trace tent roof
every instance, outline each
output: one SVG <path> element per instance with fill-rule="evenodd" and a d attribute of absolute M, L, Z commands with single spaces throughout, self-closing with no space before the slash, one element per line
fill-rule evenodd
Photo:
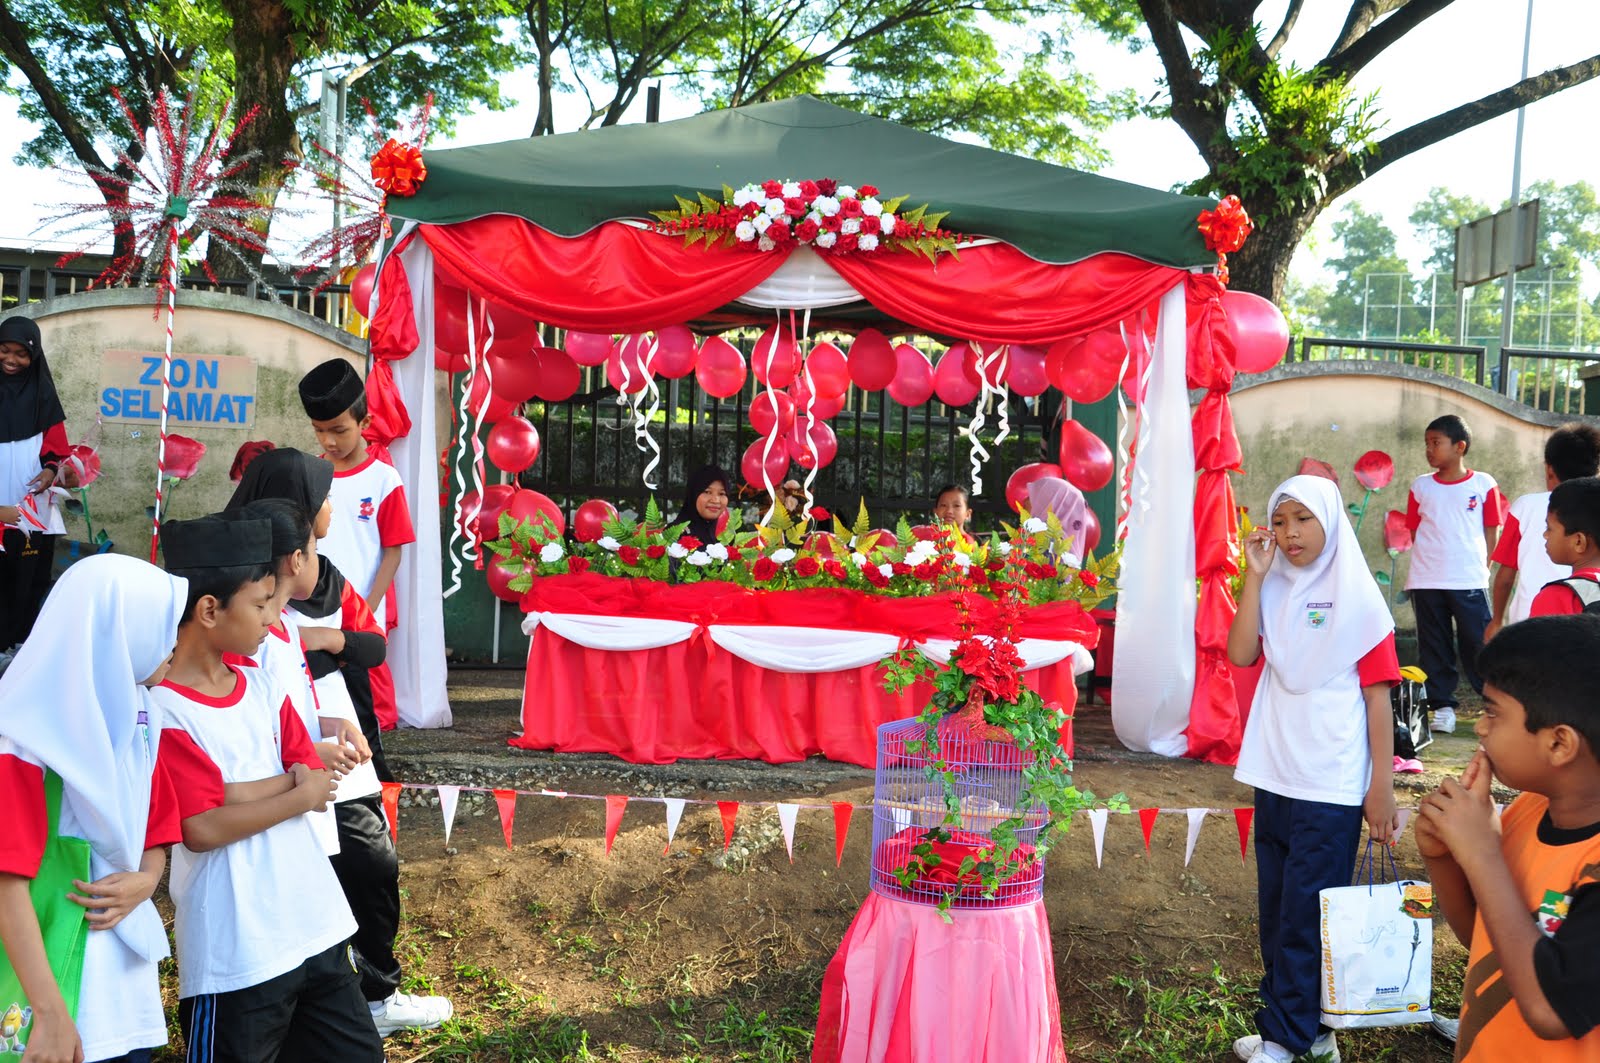
<path fill-rule="evenodd" d="M 610 219 L 650 219 L 650 211 L 674 209 L 676 196 L 705 192 L 720 200 L 722 187 L 762 181 L 833 177 L 845 183 L 877 185 L 887 197 L 907 195 L 907 209 L 926 203 L 932 212 L 949 211 L 943 226 L 964 235 L 999 238 L 1044 263 L 1071 263 L 1104 251 L 1122 252 L 1158 264 L 1182 268 L 1215 263 L 1195 225 L 1198 213 L 1214 204 L 1210 199 L 1175 195 L 943 138 L 803 96 L 775 102 L 714 111 L 670 122 L 628 125 L 424 153 L 429 175 L 415 197 L 388 200 L 394 216 L 443 225 L 492 214 L 513 214 L 563 236 L 577 236 Z"/>

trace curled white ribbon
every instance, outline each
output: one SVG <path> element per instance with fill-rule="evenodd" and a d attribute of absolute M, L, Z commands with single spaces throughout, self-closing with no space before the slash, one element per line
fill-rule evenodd
<path fill-rule="evenodd" d="M 821 468 L 820 458 L 812 432 L 816 423 L 814 408 L 816 397 L 808 357 L 802 364 L 802 382 L 806 393 L 805 414 L 804 450 L 812 456 L 812 462 L 803 481 L 804 497 L 804 519 L 810 519 L 815 499 L 813 487 Z M 802 322 L 802 334 L 797 342 L 803 344 L 809 341 L 811 310 L 809 306 L 804 311 Z M 813 279 L 808 275 L 808 296 Z"/>
<path fill-rule="evenodd" d="M 451 558 L 451 582 L 441 595 L 447 599 L 462 588 L 461 572 L 465 560 L 475 559 L 475 553 L 470 553 L 472 534 L 471 529 L 475 528 L 482 504 L 481 493 L 472 505 L 470 514 L 463 511 L 466 493 L 466 485 L 460 462 L 466 450 L 466 437 L 470 420 L 469 397 L 475 356 L 474 349 L 475 332 L 471 304 L 472 300 L 470 290 L 467 294 L 468 374 L 464 378 L 458 406 L 459 416 L 455 455 L 451 465 L 456 485 L 453 525 L 447 551 Z M 468 530 L 463 534 L 463 526 Z"/>

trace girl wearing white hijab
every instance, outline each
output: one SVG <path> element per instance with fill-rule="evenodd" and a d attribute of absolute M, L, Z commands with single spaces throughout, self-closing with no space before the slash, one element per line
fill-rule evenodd
<path fill-rule="evenodd" d="M 0 807 L 7 809 L 6 831 L 0 835 L 0 971 L 20 982 L 30 1007 L 14 1018 L 32 1020 L 14 1035 L 28 1043 L 27 1060 L 149 1059 L 148 1049 L 167 1043 L 156 963 L 168 955 L 167 936 L 150 899 L 165 867 L 165 847 L 182 839 L 174 798 L 156 770 L 160 724 L 143 689 L 164 677 L 186 600 L 187 582 L 135 558 L 107 554 L 88 557 L 67 569 L 45 602 L 31 634 L 0 681 Z M 72 986 L 57 981 L 63 958 L 46 954 L 39 912 L 49 911 L 50 899 L 30 900 L 30 881 L 41 876 L 47 835 L 88 842 L 89 881 L 74 879 L 70 899 L 89 928 L 82 949 L 81 978 Z M 56 823 L 47 822 L 45 793 L 60 778 L 60 807 Z"/>
<path fill-rule="evenodd" d="M 1261 1063 L 1284 1063 L 1305 1054 L 1338 1056 L 1333 1032 L 1320 1026 L 1318 893 L 1321 889 L 1350 884 L 1363 818 L 1373 841 L 1389 842 L 1394 832 L 1392 687 L 1399 679 L 1392 617 L 1363 557 L 1335 482 L 1305 474 L 1287 479 L 1271 494 L 1270 528 L 1256 528 L 1247 539 L 1245 584 L 1228 638 L 1229 659 L 1244 668 L 1264 655 L 1265 663 L 1245 731 L 1234 778 L 1254 787 L 1260 937 L 1264 972 L 1256 1034 L 1235 1043 L 1238 1058 Z"/>

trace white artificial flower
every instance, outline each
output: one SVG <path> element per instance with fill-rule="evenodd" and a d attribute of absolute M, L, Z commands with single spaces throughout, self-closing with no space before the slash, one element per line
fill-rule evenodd
<path fill-rule="evenodd" d="M 851 556 L 851 561 L 859 568 L 865 568 L 869 563 L 868 559 L 863 553 L 855 552 Z"/>
<path fill-rule="evenodd" d="M 955 551 L 952 556 L 952 560 L 955 565 L 962 568 L 968 568 L 971 564 L 971 558 L 968 553 L 961 551 Z"/>
<path fill-rule="evenodd" d="M 858 237 L 857 247 L 863 251 L 871 251 L 876 249 L 879 245 L 879 237 L 872 234 L 863 234 Z"/>
<path fill-rule="evenodd" d="M 758 238 L 758 246 L 761 251 L 771 251 L 775 249 L 776 243 L 769 237 L 763 235 Z"/>
<path fill-rule="evenodd" d="M 840 199 L 848 199 L 857 197 L 857 190 L 854 186 L 839 184 L 836 190 L 836 196 Z"/>
<path fill-rule="evenodd" d="M 868 197 L 862 201 L 862 211 L 865 216 L 880 216 L 883 212 L 883 206 L 876 198 Z"/>
<path fill-rule="evenodd" d="M 912 555 L 934 556 L 937 552 L 938 548 L 936 543 L 930 540 L 922 539 L 918 539 L 913 545 L 910 551 Z"/>
<path fill-rule="evenodd" d="M 786 206 L 783 200 L 779 198 L 770 198 L 765 202 L 764 209 L 765 213 L 771 217 L 778 217 L 784 215 L 786 211 Z"/>
<path fill-rule="evenodd" d="M 719 542 L 714 542 L 706 547 L 706 552 L 710 558 L 720 561 L 725 561 L 729 558 L 728 546 Z"/>
<path fill-rule="evenodd" d="M 896 218 L 894 214 L 885 212 L 880 218 L 880 229 L 882 234 L 886 235 L 890 235 L 894 233 L 896 226 Z"/>
<path fill-rule="evenodd" d="M 620 548 L 620 542 L 613 537 L 608 535 L 599 539 L 597 545 L 608 551 L 615 552 Z"/>
<path fill-rule="evenodd" d="M 782 195 L 788 199 L 802 196 L 801 188 L 798 182 L 786 182 L 782 184 Z"/>
<path fill-rule="evenodd" d="M 813 207 L 807 214 L 804 220 L 809 220 L 815 223 L 820 227 L 824 216 L 818 210 Z"/>
<path fill-rule="evenodd" d="M 818 247 L 827 248 L 833 247 L 837 241 L 837 234 L 829 231 L 824 231 L 819 233 L 814 242 Z"/>
<path fill-rule="evenodd" d="M 1012 550 L 1012 544 L 1006 541 L 1002 541 L 996 544 L 996 549 L 1000 556 L 1007 556 Z"/>
<path fill-rule="evenodd" d="M 792 549 L 785 547 L 773 552 L 770 556 L 775 563 L 781 564 L 785 564 L 792 560 L 796 557 L 796 552 Z"/>
<path fill-rule="evenodd" d="M 894 576 L 892 563 L 883 563 L 878 566 L 879 573 L 886 578 Z"/>
<path fill-rule="evenodd" d="M 709 564 L 712 559 L 710 555 L 706 551 L 700 550 L 696 550 L 687 554 L 687 563 L 696 566 L 703 566 Z"/>
<path fill-rule="evenodd" d="M 565 552 L 562 544 L 558 541 L 553 541 L 544 545 L 540 551 L 540 560 L 545 563 L 555 563 L 563 557 Z"/>
<path fill-rule="evenodd" d="M 757 238 L 758 232 L 754 224 L 747 219 L 739 221 L 735 228 L 735 235 L 737 239 L 743 242 L 751 242 Z"/>
<path fill-rule="evenodd" d="M 840 203 L 836 197 L 828 196 L 817 196 L 812 201 L 812 208 L 824 215 L 831 216 L 837 214 L 840 209 Z"/>
<path fill-rule="evenodd" d="M 667 547 L 667 554 L 674 559 L 684 559 L 689 553 L 688 549 L 679 543 L 674 542 Z"/>
<path fill-rule="evenodd" d="M 755 201 L 757 197 L 757 193 L 753 186 L 746 185 L 734 193 L 733 204 L 737 207 L 742 207 L 751 202 Z"/>
<path fill-rule="evenodd" d="M 1048 527 L 1047 522 L 1036 517 L 1030 517 L 1023 525 L 1023 530 L 1030 533 L 1039 533 L 1045 531 Z"/>
<path fill-rule="evenodd" d="M 840 229 L 842 234 L 850 235 L 859 233 L 861 226 L 859 218 L 847 218 L 842 221 Z"/>

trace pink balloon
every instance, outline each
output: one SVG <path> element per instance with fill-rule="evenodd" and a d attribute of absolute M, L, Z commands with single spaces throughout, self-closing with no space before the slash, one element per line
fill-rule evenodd
<path fill-rule="evenodd" d="M 897 368 L 894 378 L 888 384 L 887 391 L 894 401 L 902 406 L 917 407 L 927 402 L 934 392 L 935 385 L 933 369 L 924 355 L 915 347 L 910 344 L 901 344 L 894 348 Z"/>
<path fill-rule="evenodd" d="M 859 333 L 850 346 L 848 364 L 850 376 L 855 385 L 867 391 L 881 391 L 893 380 L 897 370 L 897 360 L 895 352 L 888 339 L 879 330 L 868 328 Z"/>
<path fill-rule="evenodd" d="M 699 359 L 695 371 L 697 382 L 706 394 L 716 398 L 726 398 L 738 393 L 743 386 L 747 373 L 743 356 L 734 346 L 720 336 L 713 336 L 705 339 L 701 347 Z"/>
<path fill-rule="evenodd" d="M 680 379 L 693 372 L 698 354 L 698 348 L 693 332 L 685 325 L 673 325 L 656 331 L 658 349 L 652 366 L 658 374 L 667 379 Z"/>
<path fill-rule="evenodd" d="M 806 469 L 827 467 L 837 455 L 838 444 L 835 432 L 827 421 L 814 421 L 808 433 L 804 421 L 797 421 L 789 433 L 787 439 L 787 452 L 797 464 Z"/>
<path fill-rule="evenodd" d="M 376 264 L 368 263 L 359 268 L 350 282 L 350 298 L 355 309 L 362 317 L 371 318 L 371 301 L 374 290 L 376 275 Z"/>
<path fill-rule="evenodd" d="M 786 387 L 794 378 L 799 362 L 799 352 L 793 336 L 787 328 L 772 326 L 762 333 L 754 346 L 751 357 L 751 366 L 758 382 L 773 388 Z"/>
<path fill-rule="evenodd" d="M 1106 444 L 1075 419 L 1068 419 L 1062 424 L 1059 448 L 1059 462 L 1063 477 L 1081 491 L 1088 492 L 1098 490 L 1110 483 L 1114 472 L 1114 462 L 1112 452 Z"/>
<path fill-rule="evenodd" d="M 1119 328 L 1107 328 L 1092 332 L 1083 337 L 1081 346 L 1077 349 L 1079 356 L 1093 363 L 1110 367 L 1113 380 L 1120 370 L 1127 352 L 1127 346 Z"/>
<path fill-rule="evenodd" d="M 843 351 L 831 342 L 821 341 L 814 346 L 805 364 L 810 373 L 817 395 L 831 397 L 843 395 L 850 385 L 850 375 L 847 361 Z"/>
<path fill-rule="evenodd" d="M 541 513 L 553 527 L 554 536 L 559 537 L 565 533 L 566 525 L 564 514 L 554 501 L 541 493 L 527 489 L 518 489 L 513 494 L 506 510 L 517 522 L 533 522 L 537 524 Z M 545 527 L 544 533 L 547 537 L 552 531 Z"/>
<path fill-rule="evenodd" d="M 531 352 L 537 357 L 539 368 L 538 386 L 533 397 L 548 402 L 558 402 L 566 400 L 576 393 L 580 383 L 581 370 L 567 352 L 558 348 L 538 347 Z"/>
<path fill-rule="evenodd" d="M 765 490 L 766 485 L 763 479 L 763 451 L 767 445 L 766 438 L 757 438 L 745 451 L 741 460 L 741 471 L 747 483 L 754 487 Z M 766 481 L 776 486 L 782 483 L 788 471 L 790 456 L 784 439 L 780 437 L 772 441 L 771 450 L 765 461 Z"/>
<path fill-rule="evenodd" d="M 824 420 L 831 419 L 845 407 L 846 395 L 841 393 L 830 397 L 816 396 L 811 407 L 811 418 Z M 790 387 L 789 393 L 794 402 L 796 421 L 805 420 L 808 393 L 802 380 L 798 378 Z"/>
<path fill-rule="evenodd" d="M 469 391 L 468 408 L 476 415 L 481 409 L 484 423 L 494 424 L 515 411 L 517 404 L 493 393 L 489 386 L 485 375 L 481 370 L 473 374 Z"/>
<path fill-rule="evenodd" d="M 759 436 L 787 433 L 795 420 L 795 404 L 787 393 L 770 389 L 758 393 L 748 410 L 748 420 Z"/>
<path fill-rule="evenodd" d="M 595 542 L 604 536 L 604 525 L 618 517 L 618 510 L 610 502 L 600 499 L 590 499 L 579 506 L 574 514 L 572 525 L 575 538 L 580 542 L 590 543 Z"/>
<path fill-rule="evenodd" d="M 511 416 L 497 422 L 488 433 L 485 445 L 488 458 L 494 466 L 513 475 L 522 472 L 534 464 L 540 452 L 540 440 L 538 432 L 533 424 L 521 416 Z"/>
<path fill-rule="evenodd" d="M 1015 394 L 1026 397 L 1032 397 L 1043 393 L 1049 385 L 1045 367 L 1045 353 L 1037 347 L 1023 344 L 1011 344 L 1005 379 L 1006 386 Z"/>
<path fill-rule="evenodd" d="M 1057 464 L 1040 462 L 1022 466 L 1013 472 L 1006 483 L 1005 492 L 1006 500 L 1013 510 L 1019 512 L 1027 502 L 1028 488 L 1035 480 L 1045 477 L 1063 477 L 1063 471 Z"/>
<path fill-rule="evenodd" d="M 608 383 L 618 390 L 628 394 L 642 392 L 647 388 L 650 372 L 647 362 L 651 354 L 649 337 L 642 335 L 630 335 L 619 340 L 605 364 Z M 626 379 L 623 373 L 626 366 Z"/>
<path fill-rule="evenodd" d="M 1287 322 L 1279 309 L 1268 300 L 1254 293 L 1230 290 L 1223 293 L 1222 300 L 1234 338 L 1236 350 L 1235 368 L 1238 372 L 1251 373 L 1264 372 L 1279 363 L 1285 355 L 1289 339 Z"/>
<path fill-rule="evenodd" d="M 610 355 L 613 345 L 611 335 L 572 331 L 568 331 L 565 340 L 565 351 L 578 366 L 592 367 L 602 365 Z"/>
<path fill-rule="evenodd" d="M 965 342 L 952 345 L 940 358 L 934 374 L 934 388 L 941 402 L 953 407 L 965 406 L 976 399 L 981 389 L 975 375 L 969 378 L 965 371 L 965 366 L 972 353 L 969 346 Z"/>

